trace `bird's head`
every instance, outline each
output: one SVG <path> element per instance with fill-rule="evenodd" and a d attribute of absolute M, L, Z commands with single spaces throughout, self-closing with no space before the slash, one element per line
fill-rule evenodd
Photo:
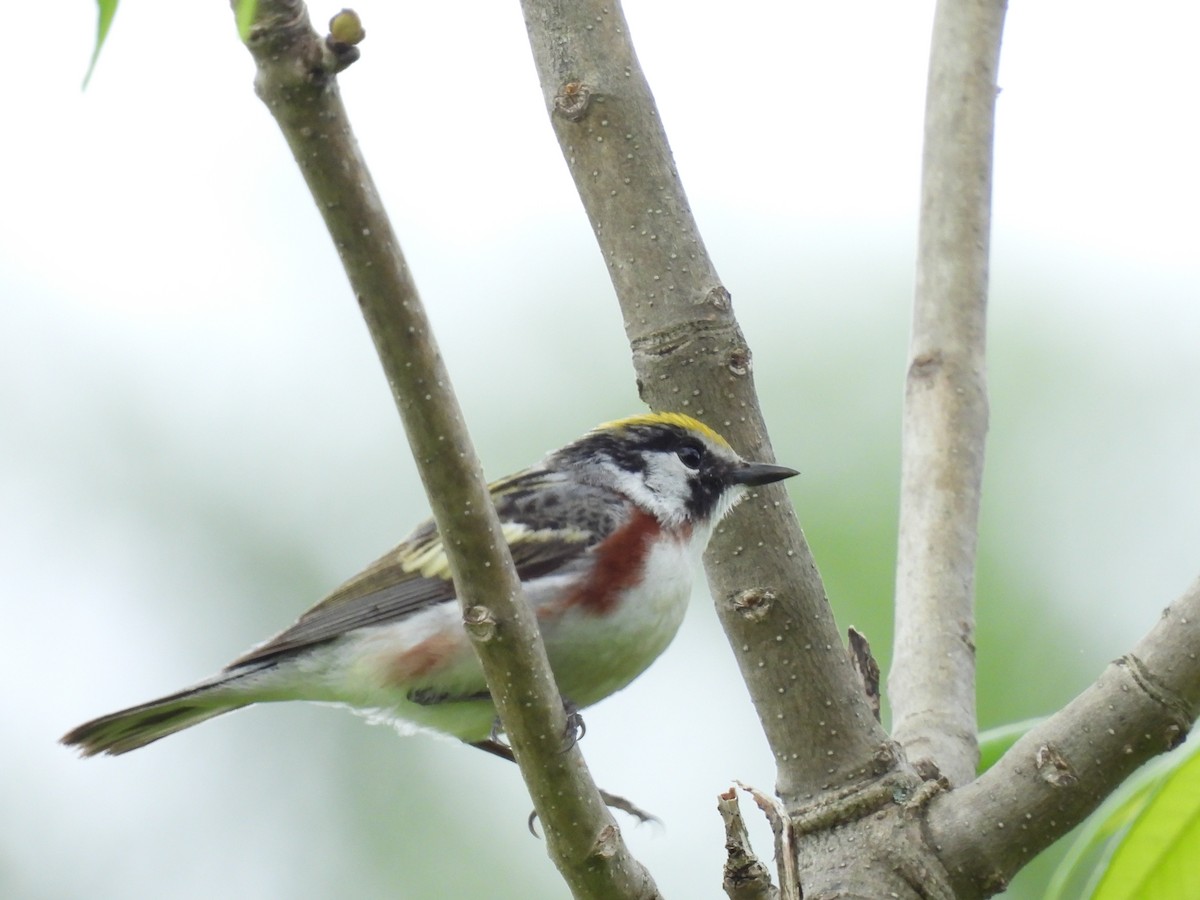
<path fill-rule="evenodd" d="M 605 423 L 552 455 L 553 464 L 575 471 L 582 480 L 616 490 L 671 528 L 686 524 L 702 528 L 712 526 L 741 499 L 748 487 L 769 484 L 798 474 L 795 470 L 777 465 L 743 460 L 720 434 L 692 417 L 677 413 L 653 413 Z"/>

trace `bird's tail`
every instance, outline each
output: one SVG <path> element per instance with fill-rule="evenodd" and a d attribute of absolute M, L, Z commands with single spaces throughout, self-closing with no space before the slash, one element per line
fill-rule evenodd
<path fill-rule="evenodd" d="M 61 738 L 60 744 L 78 748 L 84 758 L 99 754 L 119 755 L 138 748 L 222 714 L 250 704 L 255 699 L 236 689 L 230 689 L 231 683 L 249 672 L 239 672 L 231 677 L 231 673 L 224 673 L 176 693 L 94 719 L 75 728 Z"/>

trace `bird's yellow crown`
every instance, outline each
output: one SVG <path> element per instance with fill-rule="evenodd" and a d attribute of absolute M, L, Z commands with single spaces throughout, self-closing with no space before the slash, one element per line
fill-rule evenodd
<path fill-rule="evenodd" d="M 638 415 L 605 423 L 593 429 L 593 433 L 600 432 L 618 432 L 641 426 L 665 425 L 674 426 L 698 433 L 724 447 L 730 446 L 727 440 L 712 428 L 690 416 L 674 412 L 663 412 Z"/>

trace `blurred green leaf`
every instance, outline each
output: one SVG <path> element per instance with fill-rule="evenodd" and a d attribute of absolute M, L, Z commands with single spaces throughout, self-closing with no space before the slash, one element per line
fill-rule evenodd
<path fill-rule="evenodd" d="M 83 89 L 86 89 L 95 68 L 99 55 L 107 36 L 117 9 L 118 0 L 97 0 L 98 12 L 98 19 L 97 36 L 92 56 L 83 83 Z"/>
<path fill-rule="evenodd" d="M 1183 900 L 1200 896 L 1200 880 L 1197 875 L 1197 862 L 1200 858 L 1200 755 L 1193 751 L 1159 774 L 1154 789 L 1148 793 L 1140 811 L 1112 853 L 1109 863 L 1093 895 L 1094 900 L 1124 900 L 1152 897 L 1162 900 Z"/>
<path fill-rule="evenodd" d="M 986 771 L 1028 731 L 1043 720 L 1039 717 L 1016 722 L 990 729 L 979 735 L 979 749 L 980 755 L 977 774 L 981 774 Z"/>
<path fill-rule="evenodd" d="M 255 19 L 257 8 L 257 0 L 238 0 L 236 11 L 236 23 L 239 36 L 243 42 L 248 41 L 251 27 Z"/>

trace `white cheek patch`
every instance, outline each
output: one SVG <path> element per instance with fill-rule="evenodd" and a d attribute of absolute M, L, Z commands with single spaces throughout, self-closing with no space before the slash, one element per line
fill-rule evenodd
<path fill-rule="evenodd" d="M 641 454 L 645 468 L 641 471 L 630 471 L 607 459 L 600 462 L 613 487 L 668 527 L 677 527 L 687 522 L 698 473 L 686 466 L 674 452 L 648 451 Z M 707 517 L 707 525 L 714 525 L 748 493 L 744 485 L 730 484 L 716 499 L 716 504 Z M 740 464 L 740 460 L 730 451 L 711 446 L 708 450 L 732 467 Z"/>
<path fill-rule="evenodd" d="M 687 517 L 687 503 L 690 496 L 690 472 L 674 454 L 653 453 L 643 455 L 647 468 L 640 472 L 632 472 L 610 462 L 605 462 L 604 466 L 612 476 L 615 488 L 669 527 L 681 524 Z"/>
<path fill-rule="evenodd" d="M 691 497 L 691 470 L 687 469 L 675 454 L 654 454 L 647 459 L 646 484 L 657 498 L 661 507 L 667 515 L 663 517 L 664 521 L 674 520 L 679 522 L 686 516 L 688 503 Z"/>
<path fill-rule="evenodd" d="M 613 486 L 618 492 L 630 498 L 639 506 L 648 510 L 657 510 L 656 499 L 652 493 L 648 490 L 641 474 L 627 470 L 606 459 L 601 465 L 611 477 Z"/>

